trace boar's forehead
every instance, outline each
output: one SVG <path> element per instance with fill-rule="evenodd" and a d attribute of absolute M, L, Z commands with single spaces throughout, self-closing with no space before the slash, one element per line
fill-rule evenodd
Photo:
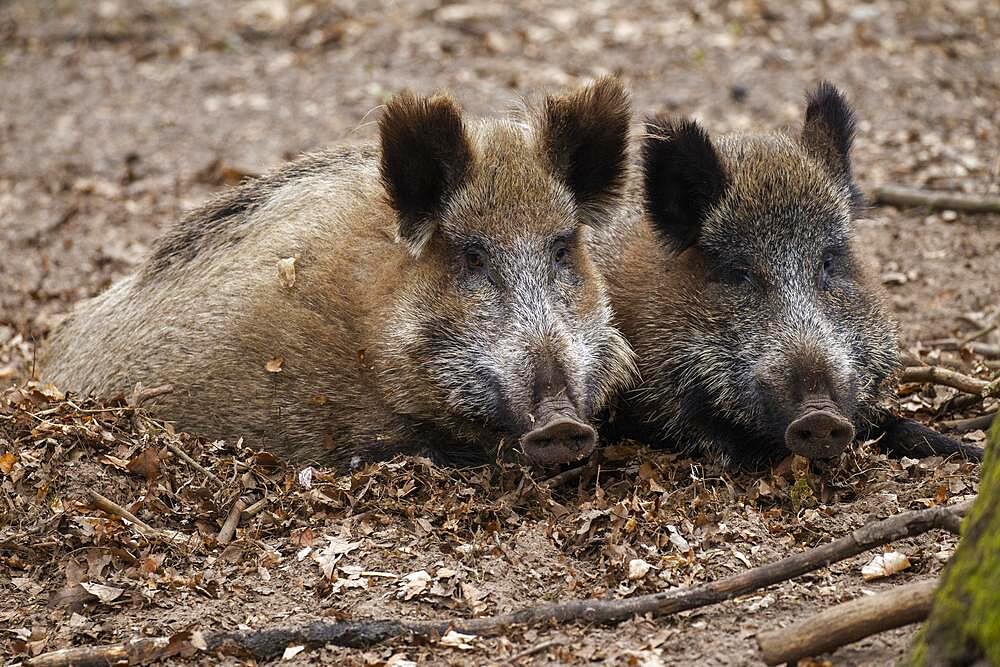
<path fill-rule="evenodd" d="M 850 188 L 829 174 L 794 141 L 786 137 L 773 135 L 757 137 L 726 137 L 718 143 L 728 176 L 728 186 L 723 197 L 705 219 L 700 242 L 706 249 L 728 254 L 737 254 L 747 261 L 758 264 L 793 256 L 810 257 L 821 254 L 830 246 L 849 244 L 851 232 Z"/>
<path fill-rule="evenodd" d="M 543 238 L 570 231 L 576 225 L 574 201 L 567 189 L 554 177 L 541 152 L 535 145 L 530 129 L 513 121 L 491 119 L 482 122 L 470 132 L 474 148 L 475 159 L 466 183 L 453 197 L 442 223 L 449 236 L 474 236 L 489 240 L 491 244 L 502 245 L 517 244 L 526 238 Z"/>

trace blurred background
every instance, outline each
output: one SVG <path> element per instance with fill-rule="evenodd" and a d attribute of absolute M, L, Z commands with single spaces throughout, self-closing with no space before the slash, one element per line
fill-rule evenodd
<path fill-rule="evenodd" d="M 787 3 L 760 0 L 665 2 L 421 2 L 253 0 L 247 2 L 10 0 L 0 3 L 0 345 L 8 344 L 0 368 L 13 357 L 10 341 L 19 335 L 22 351 L 78 299 L 94 294 L 136 266 L 163 227 L 219 189 L 339 139 L 373 137 L 379 105 L 402 87 L 425 93 L 447 88 L 473 114 L 498 113 L 522 96 L 562 89 L 611 71 L 624 77 L 634 91 L 636 118 L 662 111 L 698 117 L 712 131 L 798 129 L 806 89 L 825 77 L 845 89 L 862 118 L 855 156 L 862 187 L 891 184 L 980 193 L 1000 190 L 1000 3 L 990 0 L 840 2 L 827 0 Z M 884 277 L 907 343 L 976 330 L 997 310 L 1000 216 L 873 209 L 858 226 Z"/>

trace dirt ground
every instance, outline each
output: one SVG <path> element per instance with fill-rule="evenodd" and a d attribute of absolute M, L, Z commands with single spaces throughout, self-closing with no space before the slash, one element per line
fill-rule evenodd
<path fill-rule="evenodd" d="M 662 2 L 486 3 L 253 0 L 248 2 L 0 0 L 0 380 L 6 385 L 30 377 L 34 345 L 70 307 L 134 269 L 164 226 L 220 188 L 338 139 L 372 136 L 377 109 L 393 91 L 449 89 L 473 113 L 496 113 L 521 96 L 566 87 L 604 73 L 620 73 L 632 86 L 638 115 L 666 111 L 698 117 L 714 132 L 797 126 L 805 89 L 826 77 L 847 91 L 862 118 L 855 152 L 858 181 L 866 188 L 886 183 L 979 193 L 1000 191 L 1000 5 L 990 0 L 837 2 Z M 890 461 L 866 446 L 805 474 L 811 496 L 789 494 L 797 473 L 782 469 L 756 475 L 719 470 L 695 460 L 623 445 L 603 453 L 600 471 L 554 492 L 525 496 L 511 509 L 499 500 L 522 479 L 517 470 L 441 471 L 415 459 L 376 466 L 348 476 L 299 471 L 237 446 L 176 435 L 131 409 L 67 404 L 54 394 L 20 388 L 0 398 L 0 483 L 0 651 L 13 662 L 44 650 L 200 629 L 258 628 L 320 617 L 432 617 L 494 614 L 538 601 L 590 596 L 621 596 L 708 581 L 834 538 L 872 518 L 974 494 L 979 467 L 962 461 Z M 291 661 L 405 665 L 407 661 L 502 663 L 534 647 L 519 664 L 567 663 L 760 665 L 753 636 L 831 604 L 938 573 L 955 540 L 935 532 L 890 546 L 908 556 L 912 567 L 886 580 L 865 581 L 860 572 L 873 553 L 727 603 L 665 619 L 640 618 L 617 626 L 516 630 L 504 638 L 470 638 L 466 647 L 400 641 L 372 650 L 306 650 Z M 905 346 L 924 358 L 988 377 L 987 362 L 939 351 L 927 342 L 972 334 L 1000 312 L 1000 215 L 974 215 L 874 207 L 858 224 L 858 233 L 882 271 Z M 914 630 L 906 627 L 822 657 L 837 665 L 889 665 L 901 655 Z M 901 408 L 929 421 L 995 410 L 996 402 L 958 408 L 949 391 L 915 387 L 902 392 Z M 142 536 L 85 500 L 86 489 L 99 490 L 156 528 L 180 531 L 190 539 L 181 546 Z M 215 539 L 233 503 L 244 492 L 266 501 L 225 546 Z M 168 445 L 184 448 L 221 481 L 177 458 Z M 628 578 L 634 559 L 651 565 L 642 577 Z M 980 341 L 1000 343 L 997 331 Z"/>

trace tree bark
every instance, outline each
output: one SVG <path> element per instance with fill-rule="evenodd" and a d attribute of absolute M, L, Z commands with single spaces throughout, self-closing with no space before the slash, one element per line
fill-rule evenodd
<path fill-rule="evenodd" d="M 983 466 L 978 497 L 962 525 L 962 537 L 955 554 L 944 571 L 927 624 L 918 635 L 905 662 L 913 667 L 991 665 L 1000 667 L 1000 450 L 1000 417 L 994 420 Z"/>

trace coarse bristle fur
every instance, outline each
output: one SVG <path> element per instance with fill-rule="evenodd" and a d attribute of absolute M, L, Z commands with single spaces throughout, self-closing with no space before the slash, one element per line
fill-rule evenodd
<path fill-rule="evenodd" d="M 167 231 L 141 269 L 95 298 L 78 305 L 48 343 L 42 362 L 42 376 L 66 389 L 107 395 L 129 390 L 137 381 L 149 386 L 170 382 L 176 390 L 150 404 L 153 410 L 185 429 L 220 438 L 240 438 L 298 460 L 346 466 L 352 462 L 418 452 L 454 464 L 481 463 L 521 449 L 521 439 L 553 404 L 579 421 L 579 433 L 593 433 L 585 423 L 634 378 L 632 351 L 613 325 L 603 279 L 592 263 L 588 238 L 593 224 L 612 218 L 626 180 L 628 97 L 621 83 L 608 77 L 580 90 L 548 98 L 527 124 L 503 118 L 467 119 L 449 96 L 401 94 L 386 105 L 377 145 L 343 145 L 309 156 L 226 192 Z M 535 461 L 555 463 L 583 454 L 543 444 Z"/>

